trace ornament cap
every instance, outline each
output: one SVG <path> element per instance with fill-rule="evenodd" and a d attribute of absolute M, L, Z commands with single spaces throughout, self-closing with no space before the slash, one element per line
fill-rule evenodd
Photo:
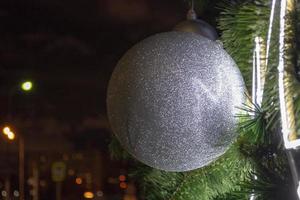
<path fill-rule="evenodd" d="M 196 20 L 197 19 L 197 15 L 194 9 L 193 8 L 189 9 L 189 11 L 187 13 L 187 20 Z"/>

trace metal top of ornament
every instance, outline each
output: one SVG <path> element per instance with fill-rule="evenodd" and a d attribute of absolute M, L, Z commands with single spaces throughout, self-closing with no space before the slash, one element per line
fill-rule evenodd
<path fill-rule="evenodd" d="M 197 15 L 195 11 L 192 6 L 190 10 L 188 11 L 187 16 L 187 20 L 181 22 L 174 27 L 174 31 L 189 32 L 199 34 L 209 39 L 214 41 L 218 39 L 218 35 L 214 27 L 211 26 L 211 25 L 204 21 L 199 19 L 197 19 Z"/>

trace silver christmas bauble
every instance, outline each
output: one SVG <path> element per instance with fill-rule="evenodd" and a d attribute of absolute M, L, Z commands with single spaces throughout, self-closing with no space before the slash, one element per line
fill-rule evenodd
<path fill-rule="evenodd" d="M 235 63 L 222 47 L 213 41 L 196 34 L 184 32 L 168 32 L 152 36 L 137 44 L 126 53 L 119 62 L 112 75 L 108 89 L 107 104 L 109 121 L 114 132 L 121 143 L 129 153 L 142 162 L 152 167 L 168 171 L 187 171 L 205 166 L 215 160 L 225 152 L 236 137 L 235 129 L 237 121 L 235 115 L 244 101 L 244 83 L 241 75 Z"/>

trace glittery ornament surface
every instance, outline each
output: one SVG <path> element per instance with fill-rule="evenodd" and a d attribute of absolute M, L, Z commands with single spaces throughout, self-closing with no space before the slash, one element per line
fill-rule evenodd
<path fill-rule="evenodd" d="M 237 120 L 234 116 L 244 101 L 244 83 L 236 64 L 220 45 L 197 34 L 182 32 L 168 32 L 152 36 L 137 44 L 126 53 L 119 62 L 110 80 L 107 99 L 108 114 L 112 129 L 121 143 L 129 153 L 142 162 L 152 167 L 168 171 L 187 171 L 202 167 L 212 162 L 225 152 L 236 137 L 235 129 Z"/>

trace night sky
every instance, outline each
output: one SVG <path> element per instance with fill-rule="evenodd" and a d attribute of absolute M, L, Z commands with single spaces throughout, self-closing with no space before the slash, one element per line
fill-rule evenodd
<path fill-rule="evenodd" d="M 15 91 L 13 101 L 13 111 L 21 114 L 26 109 L 31 113 L 31 117 L 53 116 L 63 120 L 77 120 L 90 115 L 105 115 L 105 104 L 106 88 L 110 75 L 118 60 L 132 45 L 152 34 L 171 30 L 173 26 L 185 18 L 189 2 L 181 0 L 88 0 L 79 0 L 75 1 L 67 0 L 41 0 L 19 1 L 3 0 L 0 4 L 0 22 L 1 26 L 0 35 L 0 55 L 1 101 L 4 106 L 7 101 L 7 93 L 15 85 L 22 80 L 29 79 L 35 81 L 35 90 L 30 94 L 21 94 Z M 215 18 L 211 19 L 212 13 L 207 9 L 205 13 L 198 9 L 200 16 L 211 23 L 215 24 Z M 3 108 L 1 112 L 8 112 Z"/>

